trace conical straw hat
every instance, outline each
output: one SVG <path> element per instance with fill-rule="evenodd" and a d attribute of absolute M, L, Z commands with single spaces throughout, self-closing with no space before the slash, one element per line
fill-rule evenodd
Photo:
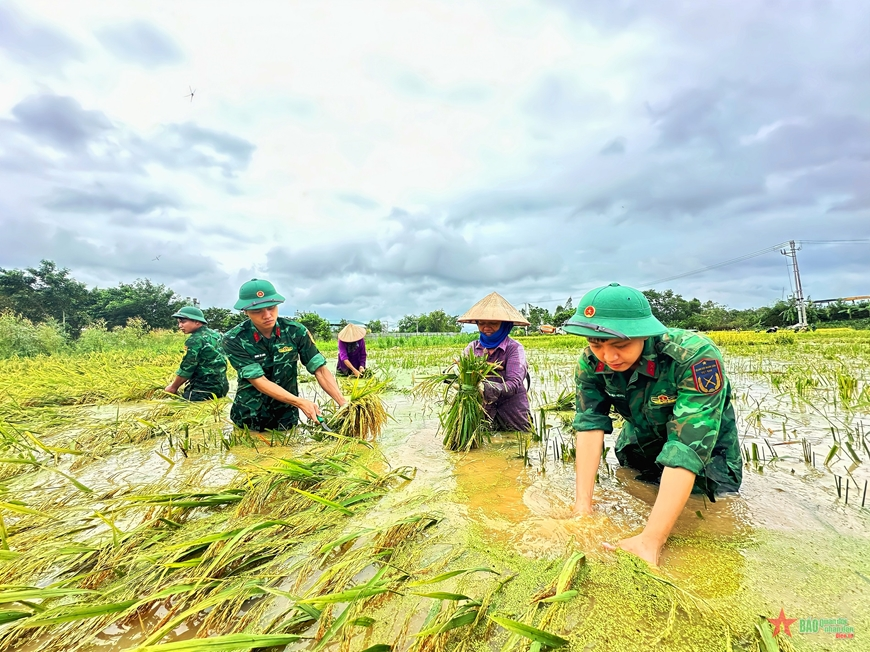
<path fill-rule="evenodd" d="M 478 321 L 497 321 L 512 322 L 518 326 L 530 326 L 529 322 L 524 318 L 522 314 L 518 311 L 498 293 L 493 292 L 479 301 L 457 320 L 463 323 L 472 323 Z"/>
<path fill-rule="evenodd" d="M 366 329 L 362 326 L 350 323 L 349 323 L 338 333 L 337 337 L 340 341 L 348 343 L 358 341 L 364 338 L 366 334 Z"/>

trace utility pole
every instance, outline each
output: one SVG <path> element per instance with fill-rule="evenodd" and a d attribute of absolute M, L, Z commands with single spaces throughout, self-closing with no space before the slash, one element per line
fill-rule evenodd
<path fill-rule="evenodd" d="M 796 246 L 795 240 L 789 241 L 789 249 L 782 249 L 781 254 L 790 258 L 795 282 L 795 297 L 798 313 L 798 322 L 797 326 L 804 328 L 808 327 L 806 312 L 806 305 L 801 282 L 797 256 L 797 251 L 800 250 L 800 246 Z"/>

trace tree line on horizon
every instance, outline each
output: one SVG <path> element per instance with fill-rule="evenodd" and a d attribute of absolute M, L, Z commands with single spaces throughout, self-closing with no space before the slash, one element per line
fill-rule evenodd
<path fill-rule="evenodd" d="M 185 305 L 196 305 L 195 299 L 180 296 L 167 286 L 142 279 L 108 288 L 90 287 L 72 277 L 69 269 L 59 267 L 51 260 L 42 260 L 38 267 L 22 269 L 0 269 L 0 312 L 10 311 L 35 323 L 56 322 L 67 336 L 77 338 L 86 326 L 99 322 L 109 329 L 126 325 L 129 319 L 141 319 L 150 329 L 173 329 L 176 324 L 172 314 Z M 754 329 L 789 326 L 797 322 L 797 305 L 794 299 L 779 300 L 769 306 L 737 310 L 712 301 L 685 298 L 671 290 L 644 290 L 654 313 L 667 326 L 703 330 Z M 807 316 L 810 324 L 848 321 L 858 326 L 870 326 L 870 309 L 870 301 L 851 303 L 837 302 L 822 308 L 807 304 Z M 400 332 L 440 333 L 459 332 L 461 328 L 456 316 L 439 309 L 417 315 L 406 315 L 398 321 L 393 330 Z M 527 305 L 520 309 L 535 331 L 542 325 L 562 326 L 575 313 L 571 298 L 551 312 L 541 306 Z M 211 327 L 225 332 L 246 318 L 243 313 L 220 307 L 206 307 L 203 312 Z M 315 312 L 299 311 L 292 317 L 302 323 L 319 339 L 329 339 L 334 335 L 330 322 Z M 387 332 L 387 323 L 376 318 L 365 324 L 370 333 Z M 348 323 L 343 319 L 338 326 Z"/>

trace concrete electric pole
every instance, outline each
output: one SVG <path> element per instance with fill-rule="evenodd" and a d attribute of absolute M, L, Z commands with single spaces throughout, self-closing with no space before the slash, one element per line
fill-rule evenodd
<path fill-rule="evenodd" d="M 789 242 L 789 249 L 782 249 L 781 253 L 791 259 L 791 264 L 794 276 L 795 288 L 795 298 L 797 306 L 798 316 L 798 322 L 797 326 L 804 328 L 808 327 L 806 312 L 806 305 L 801 282 L 797 256 L 797 251 L 801 249 L 793 240 Z"/>

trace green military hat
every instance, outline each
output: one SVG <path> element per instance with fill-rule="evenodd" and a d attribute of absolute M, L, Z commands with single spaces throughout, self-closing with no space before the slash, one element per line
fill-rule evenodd
<path fill-rule="evenodd" d="M 238 310 L 250 310 L 264 308 L 274 306 L 284 302 L 285 298 L 277 293 L 273 284 L 268 281 L 259 279 L 253 279 L 243 284 L 239 290 L 239 298 L 233 307 Z"/>
<path fill-rule="evenodd" d="M 562 326 L 566 332 L 580 336 L 608 339 L 614 338 L 625 339 L 660 335 L 666 332 L 667 328 L 653 316 L 649 302 L 641 291 L 615 283 L 588 291 L 582 298 L 574 315 Z"/>
<path fill-rule="evenodd" d="M 208 322 L 203 313 L 199 308 L 192 306 L 184 306 L 171 316 L 175 318 L 182 318 L 197 321 L 207 325 Z"/>

